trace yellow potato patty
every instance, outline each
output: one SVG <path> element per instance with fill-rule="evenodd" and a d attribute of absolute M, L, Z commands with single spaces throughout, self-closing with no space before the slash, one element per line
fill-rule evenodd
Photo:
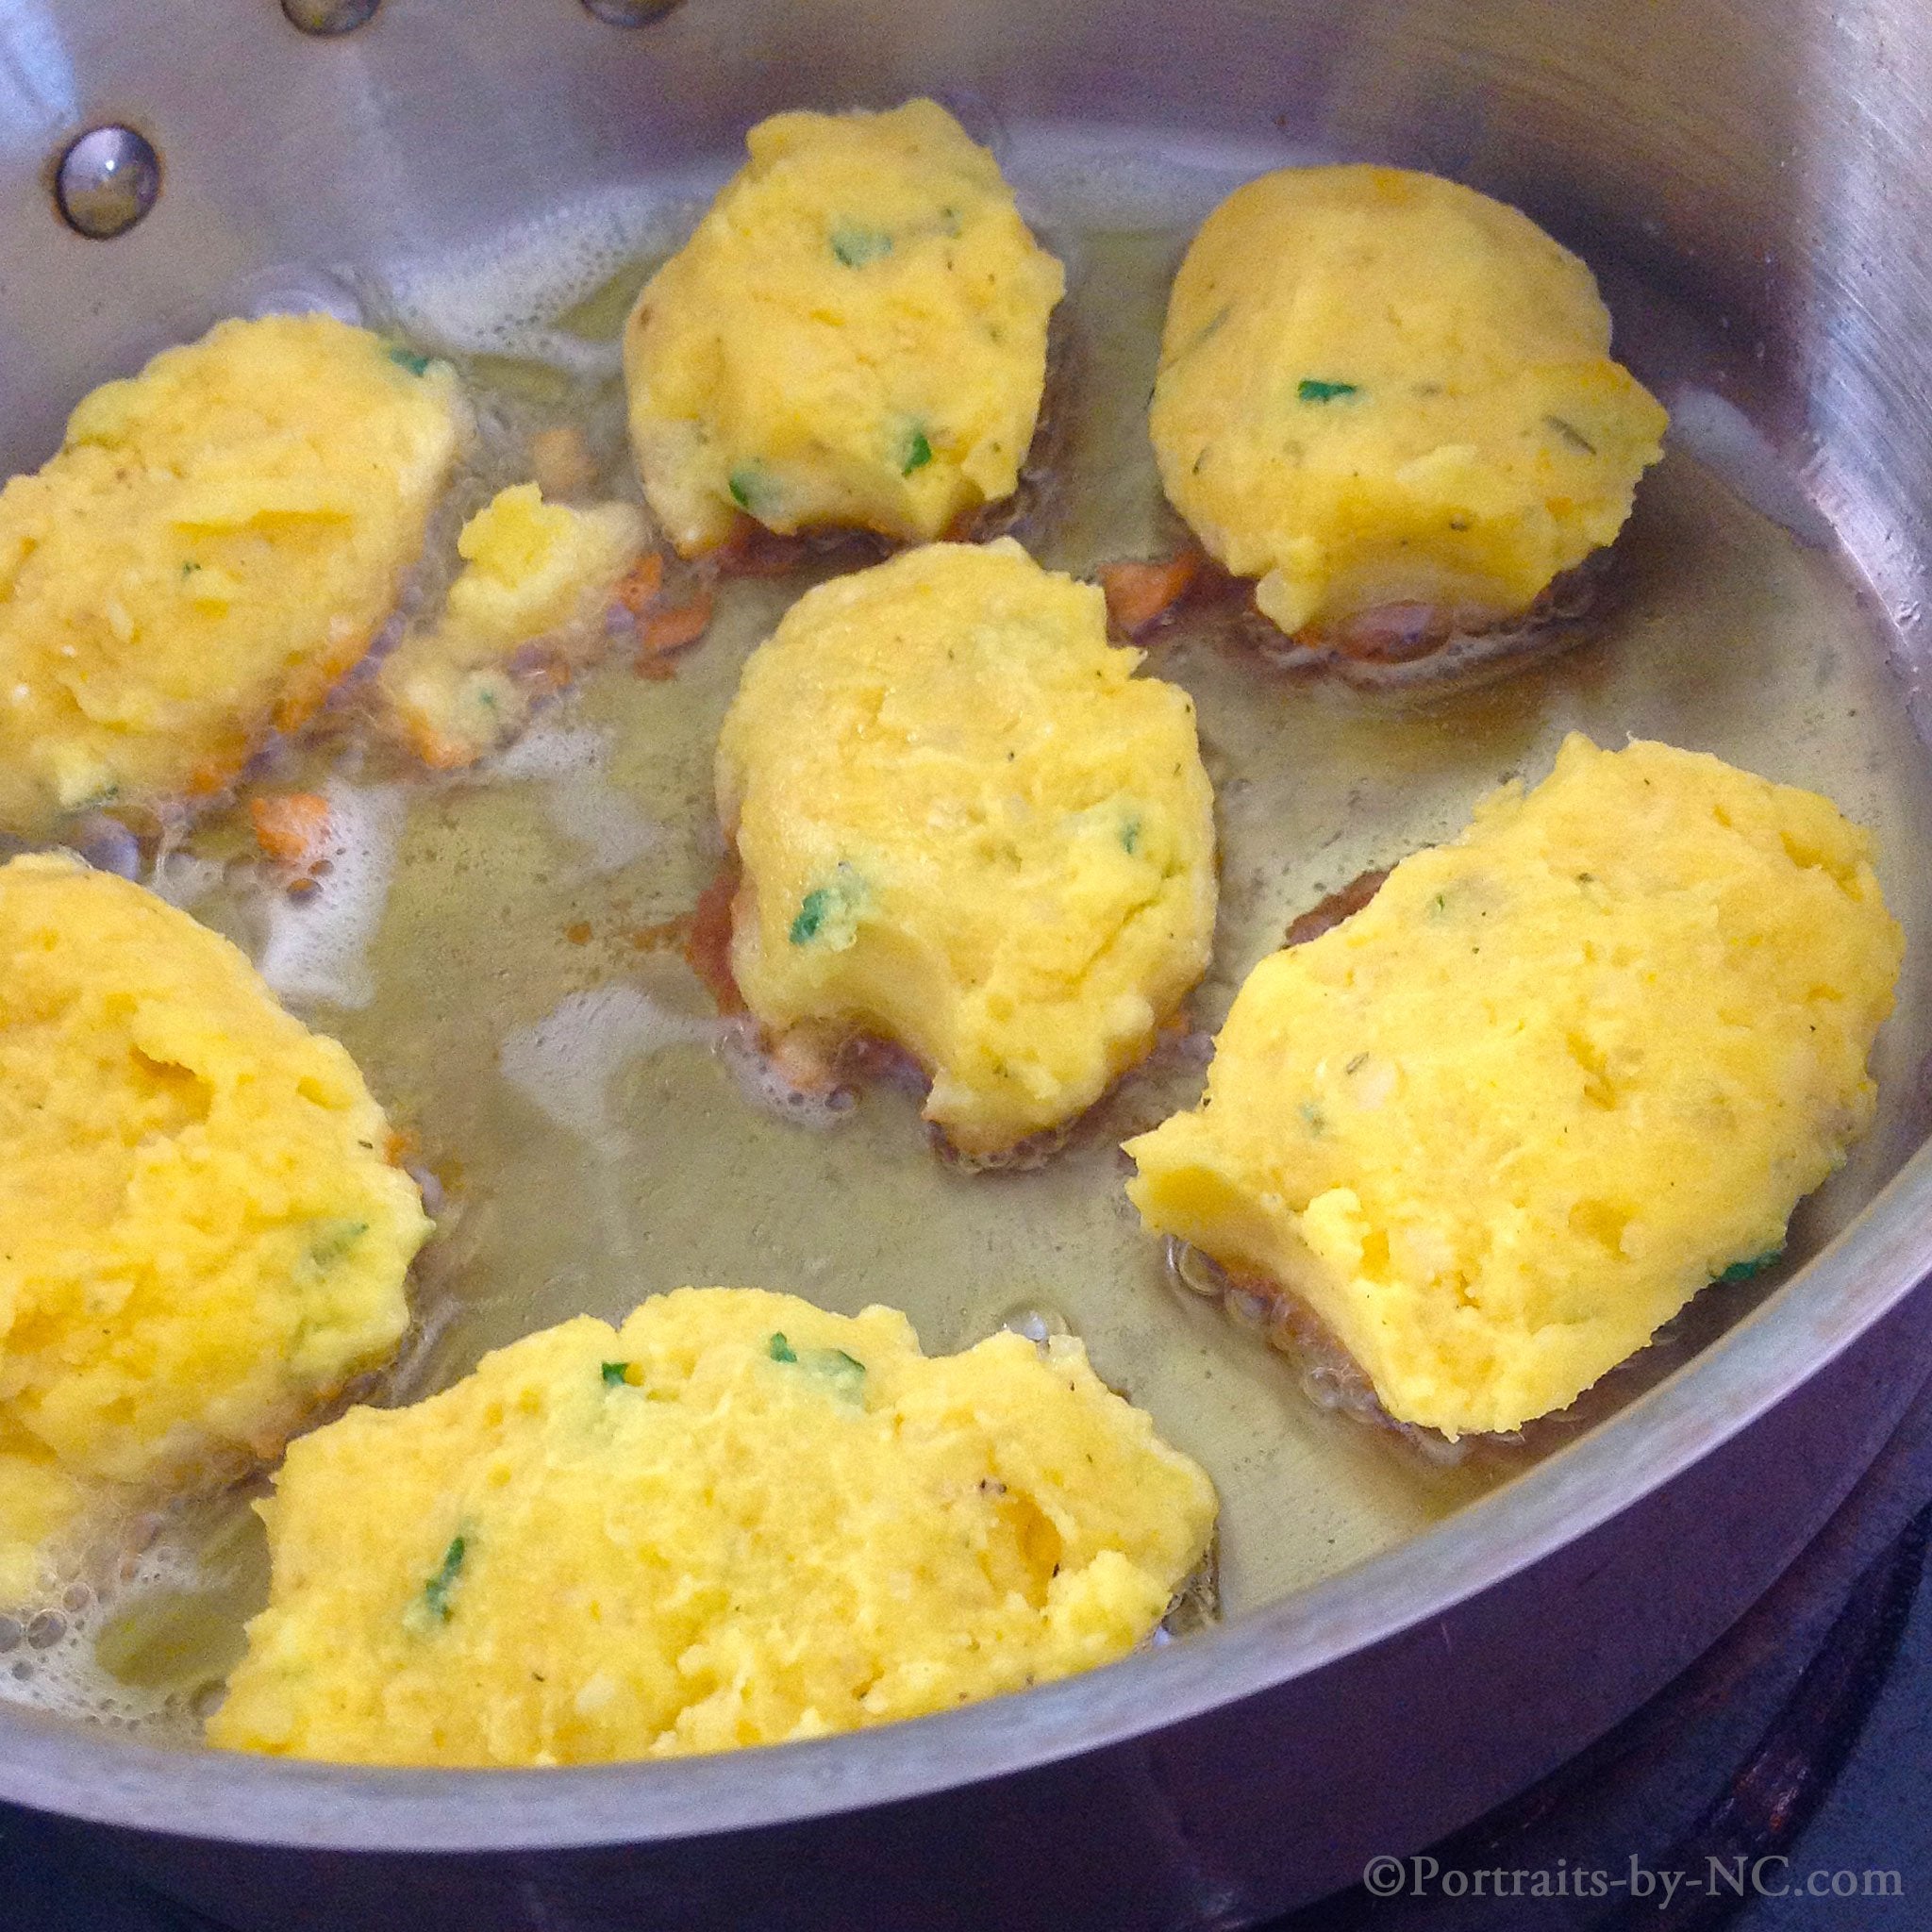
<path fill-rule="evenodd" d="M 1175 686 L 1132 675 L 1141 654 L 1108 644 L 1100 591 L 1040 568 L 1009 539 L 985 546 L 932 545 L 808 591 L 749 662 L 720 738 L 719 810 L 744 869 L 733 916 L 732 969 L 750 1009 L 773 1033 L 881 1036 L 905 1045 L 933 1077 L 925 1114 L 968 1154 L 992 1154 L 1078 1114 L 1151 1046 L 1157 1027 L 1199 978 L 1209 956 L 1216 894 L 1211 791 L 1197 751 L 1192 701 Z"/>
<path fill-rule="evenodd" d="M 504 489 L 464 525 L 457 543 L 462 563 L 439 621 L 407 635 L 382 665 L 378 678 L 385 702 L 409 742 L 426 761 L 441 768 L 468 764 L 510 739 L 527 719 L 531 703 L 527 681 L 517 676 L 519 657 L 541 641 L 554 647 L 553 669 L 565 671 L 596 656 L 605 639 L 600 620 L 611 591 L 643 543 L 643 517 L 629 504 L 613 503 L 582 508 L 544 502 L 534 482 Z"/>
<path fill-rule="evenodd" d="M 1629 512 L 1638 476 L 1659 457 L 1665 411 L 1610 355 L 1610 321 L 1588 268 L 1514 208 L 1435 176 L 1369 165 L 1285 169 L 1243 185 L 1209 217 L 1189 250 L 1173 289 L 1149 422 L 1166 494 L 1212 554 L 1236 575 L 1257 578 L 1259 609 L 1291 635 L 1391 606 L 1416 604 L 1446 611 L 1470 630 L 1524 612 L 1554 577 L 1614 538 Z"/>
<path fill-rule="evenodd" d="M 1526 795 L 1510 785 L 1485 801 L 1463 838 L 1398 864 L 1369 906 L 1317 940 L 1263 959 L 1246 980 L 1220 1036 L 1204 1105 L 1127 1143 L 1140 1173 L 1127 1189 L 1147 1224 L 1302 1297 L 1365 1369 L 1391 1415 L 1445 1432 L 1507 1430 L 1568 1402 L 1654 1334 L 1714 1276 L 1778 1251 L 1792 1207 L 1837 1167 L 1875 1104 L 1866 1054 L 1890 1006 L 1904 944 L 1870 867 L 1871 840 L 1823 797 L 1738 771 L 1710 757 L 1641 741 L 1611 754 L 1572 735 L 1548 779 Z"/>
<path fill-rule="evenodd" d="M 158 355 L 139 375 L 98 388 L 72 414 L 61 451 L 36 474 L 13 477 L 0 492 L 0 825 L 33 835 L 83 807 L 149 808 L 223 787 L 276 725 L 292 728 L 360 658 L 390 612 L 468 422 L 453 372 L 323 314 L 223 322 L 199 341 Z"/>
<path fill-rule="evenodd" d="M 977 507 L 1011 495 L 1034 431 L 1045 377 L 1047 321 L 1063 290 L 1062 269 L 1031 237 L 993 158 L 934 102 L 917 99 L 887 113 L 776 114 L 748 132 L 748 165 L 724 189 L 691 239 L 644 288 L 625 334 L 632 441 L 649 502 L 681 554 L 706 552 L 730 536 L 741 510 L 781 533 L 825 525 L 866 527 L 903 540 L 933 539 Z"/>
<path fill-rule="evenodd" d="M 573 1763 L 709 1751 L 815 1736 L 919 1714 L 1083 1670 L 1119 1657 L 1150 1633 L 1208 1546 L 1217 1505 L 1208 1478 L 1095 1378 L 1077 1341 L 1058 1338 L 1044 1350 L 1004 1332 L 954 1357 L 925 1358 L 905 1316 L 878 1307 L 848 1320 L 789 1296 L 746 1290 L 687 1289 L 645 1302 L 618 1328 L 584 1316 L 492 1353 L 456 1388 L 399 1412 L 360 1409 L 293 1443 L 268 1503 L 273 1591 L 207 1735 L 216 1745 L 343 1760 L 481 1765 Z"/>
<path fill-rule="evenodd" d="M 178 1483 L 236 1451 L 270 1456 L 309 1409 L 391 1350 L 406 1327 L 405 1274 L 428 1229 L 414 1182 L 386 1160 L 387 1124 L 345 1051 L 284 1012 L 237 948 L 139 887 L 61 857 L 32 857 L 0 867 L 0 1595 L 17 1599 L 42 1574 L 40 1545 L 89 1502 L 165 1481 Z"/>

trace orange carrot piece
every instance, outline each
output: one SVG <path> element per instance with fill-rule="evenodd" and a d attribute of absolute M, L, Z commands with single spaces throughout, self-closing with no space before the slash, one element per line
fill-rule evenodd
<path fill-rule="evenodd" d="M 713 612 L 713 595 L 706 587 L 683 603 L 647 611 L 639 617 L 637 626 L 640 655 L 646 658 L 659 656 L 693 644 L 708 627 Z"/>
<path fill-rule="evenodd" d="M 311 865 L 321 858 L 330 821 L 327 801 L 320 794 L 304 792 L 258 795 L 250 801 L 249 810 L 258 841 L 266 855 L 287 865 Z"/>
<path fill-rule="evenodd" d="M 618 583 L 613 593 L 616 601 L 634 615 L 641 613 L 658 596 L 661 591 L 664 572 L 664 558 L 656 551 L 643 555 Z"/>
<path fill-rule="evenodd" d="M 1102 567 L 1097 574 L 1112 625 L 1129 638 L 1137 636 L 1172 612 L 1198 577 L 1203 560 L 1199 551 L 1188 550 L 1166 561 L 1121 561 Z"/>

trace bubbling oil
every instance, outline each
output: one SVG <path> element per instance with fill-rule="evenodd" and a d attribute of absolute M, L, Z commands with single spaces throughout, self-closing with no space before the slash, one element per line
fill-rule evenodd
<path fill-rule="evenodd" d="M 583 1311 L 617 1321 L 645 1295 L 692 1282 L 784 1289 L 846 1313 L 879 1300 L 907 1309 L 928 1351 L 958 1349 L 1001 1326 L 1082 1336 L 1098 1373 L 1211 1473 L 1224 1501 L 1217 1564 L 1193 1580 L 1164 1635 L 1266 1602 L 1372 1558 L 1497 1487 L 1719 1338 L 1772 1284 L 1712 1289 L 1662 1340 L 1548 1430 L 1446 1458 L 1369 1418 L 1348 1369 L 1228 1318 L 1221 1285 L 1174 1274 L 1124 1200 L 1119 1141 L 1198 1097 L 1208 1042 L 1247 971 L 1324 891 L 1455 832 L 1492 784 L 1541 774 L 1565 731 L 1661 737 L 1826 792 L 1879 833 L 1883 883 L 1919 960 L 1932 922 L 1932 882 L 1909 863 L 1932 826 L 1924 763 L 1886 678 L 1884 639 L 1799 491 L 1712 387 L 1719 362 L 1638 369 L 1683 408 L 1684 437 L 1647 482 L 1596 610 L 1567 649 L 1518 661 L 1482 686 L 1374 692 L 1263 661 L 1224 616 L 1188 611 L 1151 646 L 1147 669 L 1191 691 L 1217 797 L 1224 884 L 1212 968 L 1190 1007 L 1191 1036 L 1129 1076 L 1039 1166 L 974 1174 L 932 1157 L 911 1094 L 889 1081 L 801 1095 L 653 936 L 691 908 L 724 856 L 711 808 L 712 746 L 743 660 L 803 588 L 853 558 L 813 552 L 791 576 L 724 582 L 710 630 L 666 682 L 641 681 L 615 654 L 545 708 L 524 741 L 470 773 L 427 774 L 369 730 L 362 675 L 300 741 L 273 746 L 253 779 L 328 791 L 342 842 L 315 893 L 291 902 L 230 805 L 143 857 L 155 887 L 239 941 L 306 1021 L 342 1039 L 421 1155 L 440 1228 L 418 1268 L 413 1341 L 366 1394 L 391 1405 L 448 1385 L 488 1349 Z M 601 192 L 464 254 L 392 264 L 305 264 L 252 276 L 233 307 L 326 306 L 456 360 L 478 407 L 479 437 L 438 519 L 408 608 L 434 608 L 454 569 L 455 529 L 497 489 L 529 475 L 533 439 L 566 426 L 583 438 L 598 495 L 640 497 L 625 446 L 617 339 L 631 299 L 732 161 L 642 190 Z M 1031 219 L 1070 270 L 1053 384 L 1052 477 L 1024 497 L 1012 529 L 1044 564 L 1085 575 L 1113 558 L 1169 555 L 1186 537 L 1161 497 L 1143 423 L 1169 279 L 1194 225 L 1239 181 L 1303 154 L 1046 125 L 1002 132 L 1001 158 Z M 264 1543 L 245 1487 L 172 1508 L 99 1573 L 0 1624 L 0 1691 L 78 1720 L 189 1740 L 266 1593 Z M 1888 1178 L 1919 1136 L 1910 1075 L 1929 1042 L 1909 991 L 1877 1051 L 1880 1124 L 1793 1226 L 1793 1257 L 1814 1250 Z M 1701 341 L 1682 324 L 1650 332 L 1635 297 L 1624 340 Z"/>

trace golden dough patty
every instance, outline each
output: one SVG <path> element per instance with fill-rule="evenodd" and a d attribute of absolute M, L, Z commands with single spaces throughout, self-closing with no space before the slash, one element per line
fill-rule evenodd
<path fill-rule="evenodd" d="M 345 1760 L 484 1765 L 570 1763 L 708 1751 L 822 1735 L 936 1710 L 1108 1662 L 1148 1636 L 1208 1546 L 1217 1505 L 1208 1478 L 1093 1375 L 1078 1341 L 1058 1338 L 1044 1350 L 1004 1332 L 954 1357 L 924 1358 L 904 1315 L 877 1307 L 849 1320 L 789 1296 L 745 1290 L 687 1289 L 645 1302 L 618 1328 L 583 1316 L 494 1352 L 454 1389 L 398 1412 L 359 1409 L 293 1443 L 268 1503 L 273 1590 L 207 1735 L 216 1745 Z"/>
<path fill-rule="evenodd" d="M 887 113 L 779 113 L 749 131 L 747 166 L 725 186 L 691 240 L 644 288 L 625 331 L 625 353 L 632 440 L 649 503 L 681 554 L 708 551 L 729 536 L 741 511 L 781 533 L 825 525 L 866 527 L 906 541 L 938 537 L 964 514 L 1012 493 L 1036 425 L 1045 377 L 1047 321 L 1064 288 L 1060 265 L 1033 241 L 993 158 L 934 102 L 917 99 Z"/>
<path fill-rule="evenodd" d="M 1483 803 L 1462 839 L 1405 859 L 1367 907 L 1321 938 L 1265 958 L 1248 977 L 1220 1035 L 1204 1105 L 1127 1143 L 1140 1173 L 1127 1189 L 1147 1224 L 1302 1297 L 1365 1369 L 1391 1415 L 1448 1433 L 1509 1429 L 1569 1401 L 1649 1338 L 1715 1275 L 1779 1250 L 1792 1207 L 1832 1172 L 1874 1111 L 1866 1055 L 1890 1005 L 1904 943 L 1872 874 L 1870 839 L 1824 798 L 1736 770 L 1710 757 L 1641 741 L 1611 754 L 1572 735 L 1548 779 L 1526 795 L 1511 785 Z"/>
<path fill-rule="evenodd" d="M 985 546 L 932 545 L 808 591 L 748 663 L 718 747 L 719 809 L 744 868 L 733 919 L 732 968 L 751 1011 L 774 1033 L 877 1034 L 905 1045 L 933 1077 L 926 1113 L 966 1153 L 991 1154 L 1077 1115 L 1151 1046 L 1157 1027 L 1198 979 L 1208 958 L 1215 908 L 1212 797 L 1197 749 L 1192 702 L 1179 688 L 1133 675 L 1141 654 L 1108 644 L 1101 592 L 1036 565 L 1011 539 Z"/>
<path fill-rule="evenodd" d="M 72 414 L 61 451 L 36 474 L 13 477 L 0 492 L 0 825 L 33 835 L 83 807 L 147 808 L 225 785 L 275 726 L 292 727 L 360 658 L 390 613 L 468 424 L 453 372 L 323 314 L 223 322 L 199 341 L 158 354 L 139 375 L 98 388 Z"/>
<path fill-rule="evenodd" d="M 1610 321 L 1587 267 L 1515 209 L 1433 175 L 1367 165 L 1285 169 L 1245 184 L 1210 216 L 1188 251 L 1172 292 L 1149 423 L 1166 494 L 1212 554 L 1237 575 L 1257 578 L 1258 608 L 1291 635 L 1393 605 L 1422 604 L 1474 629 L 1524 611 L 1557 575 L 1613 540 L 1629 512 L 1636 480 L 1659 457 L 1664 410 L 1610 355 Z"/>
<path fill-rule="evenodd" d="M 517 675 L 519 658 L 535 643 L 550 642 L 560 669 L 594 657 L 601 646 L 603 606 L 643 542 L 643 517 L 630 504 L 609 503 L 584 508 L 544 502 L 536 483 L 504 489 L 462 526 L 457 546 L 462 563 L 439 621 L 409 632 L 383 662 L 378 680 L 385 703 L 407 739 L 427 763 L 443 768 L 472 763 L 513 736 L 527 719 L 531 701 L 527 682 Z"/>
<path fill-rule="evenodd" d="M 139 887 L 61 857 L 25 857 L 0 869 L 0 1597 L 33 1587 L 41 1544 L 98 1492 L 186 1478 L 231 1451 L 270 1456 L 311 1407 L 392 1349 L 406 1327 L 405 1271 L 428 1231 L 415 1184 L 386 1159 L 388 1125 L 346 1052 L 284 1012 L 237 948 Z"/>

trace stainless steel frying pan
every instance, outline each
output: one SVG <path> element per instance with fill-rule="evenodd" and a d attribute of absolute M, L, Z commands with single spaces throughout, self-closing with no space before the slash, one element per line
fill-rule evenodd
<path fill-rule="evenodd" d="M 369 1006 L 319 1013 L 475 1177 L 419 1380 L 458 1373 L 481 1348 L 584 1307 L 608 1314 L 676 1279 L 734 1279 L 910 1307 L 930 1347 L 1045 1301 L 1215 1474 L 1227 1500 L 1222 1624 L 1086 1677 L 910 1725 L 714 1759 L 536 1774 L 383 1773 L 229 1757 L 0 1705 L 0 1794 L 81 1821 L 167 1890 L 235 1926 L 1238 1926 L 1324 1891 L 1460 1823 L 1574 1752 L 1668 1679 L 1761 1592 L 1866 1466 L 1931 1363 L 1932 1174 L 1918 1070 L 1932 1025 L 1932 764 L 1926 755 L 1932 431 L 1922 374 L 1932 357 L 1932 15 L 1904 0 L 1202 0 L 1182 9 L 1138 1 L 688 0 L 669 10 L 563 0 L 388 0 L 349 32 L 306 33 L 271 0 L 10 0 L 0 20 L 0 457 L 37 463 L 81 391 L 302 278 L 369 303 L 575 206 L 716 178 L 752 119 L 787 105 L 877 105 L 935 92 L 995 138 L 1029 208 L 1074 266 L 1063 469 L 1030 535 L 1050 560 L 1079 569 L 1163 538 L 1138 419 L 1160 293 L 1190 221 L 1244 172 L 1313 152 L 1432 167 L 1518 203 L 1591 259 L 1617 311 L 1623 351 L 1676 408 L 1676 446 L 1646 491 L 1612 597 L 1575 650 L 1480 691 L 1401 706 L 1267 673 L 1208 639 L 1179 644 L 1168 671 L 1196 689 L 1223 795 L 1229 905 L 1204 1023 L 1285 910 L 1453 825 L 1483 785 L 1538 762 L 1563 724 L 1672 737 L 1828 790 L 1881 831 L 1886 888 L 1912 939 L 1900 1010 L 1880 1045 L 1880 1124 L 1796 1228 L 1792 1269 L 1707 1304 L 1573 1424 L 1447 1473 L 1303 1399 L 1291 1365 L 1174 1291 L 1115 1206 L 1109 1151 L 1097 1141 L 1055 1181 L 936 1179 L 895 1100 L 868 1098 L 844 1139 L 743 1127 L 702 1052 L 626 1073 L 607 1097 L 622 1158 L 568 1141 L 462 1058 L 579 988 L 540 949 L 479 951 L 490 904 L 445 890 L 458 858 L 534 933 L 581 901 L 627 893 L 641 921 L 686 904 L 703 874 L 706 734 L 782 590 L 747 590 L 675 686 L 592 685 L 567 717 L 607 747 L 599 779 L 666 828 L 656 846 L 601 858 L 511 792 L 434 792 L 415 801 Z M 68 212 L 99 227 L 153 200 L 126 233 L 92 240 L 63 222 L 52 189 L 71 142 L 107 124 L 136 133 L 75 153 Z M 291 17 L 343 26 L 371 8 L 288 0 Z M 483 361 L 513 413 L 532 382 Z"/>

